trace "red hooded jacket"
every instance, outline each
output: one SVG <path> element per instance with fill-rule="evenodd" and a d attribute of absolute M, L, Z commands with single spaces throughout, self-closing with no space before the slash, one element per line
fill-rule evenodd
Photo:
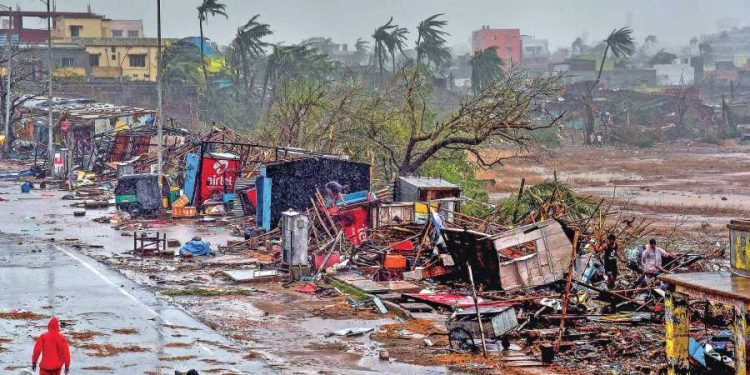
<path fill-rule="evenodd" d="M 48 331 L 40 336 L 37 340 L 33 349 L 32 364 L 36 364 L 41 353 L 42 359 L 39 365 L 40 369 L 49 370 L 61 369 L 62 367 L 69 368 L 70 364 L 70 356 L 68 343 L 64 335 L 60 333 L 59 323 L 56 317 L 52 317 L 48 324 Z"/>

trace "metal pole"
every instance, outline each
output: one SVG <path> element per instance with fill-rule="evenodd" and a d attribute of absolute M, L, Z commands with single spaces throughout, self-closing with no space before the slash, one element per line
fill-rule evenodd
<path fill-rule="evenodd" d="M 155 121 L 157 126 L 157 171 L 160 183 L 163 172 L 162 157 L 163 140 L 162 113 L 163 110 L 162 105 L 162 74 L 161 70 L 162 50 L 161 27 L 161 23 L 160 0 L 157 0 L 157 50 L 157 112 Z"/>
<path fill-rule="evenodd" d="M 47 11 L 48 45 L 47 55 L 48 91 L 48 146 L 48 150 L 49 170 L 52 171 L 54 158 L 53 147 L 53 122 L 52 99 L 52 57 L 51 53 L 52 45 L 52 39 L 51 26 L 52 28 L 51 0 L 46 0 Z"/>
<path fill-rule="evenodd" d="M 466 264 L 472 288 L 472 295 L 479 327 L 481 340 L 483 357 L 487 359 L 486 341 L 481 318 L 481 314 L 479 309 L 478 300 L 476 289 L 473 276 L 473 273 L 470 262 L 467 262 Z"/>
<path fill-rule="evenodd" d="M 10 39 L 12 34 L 8 33 L 6 37 L 8 57 L 8 61 L 6 77 L 6 89 L 5 112 L 5 139 L 4 143 L 3 148 L 4 155 L 8 155 L 10 146 L 9 145 L 10 138 L 9 134 L 10 128 L 11 86 L 11 66 L 12 58 L 11 43 Z M 12 7 L 9 7 L 9 16 L 12 25 L 12 21 Z"/>

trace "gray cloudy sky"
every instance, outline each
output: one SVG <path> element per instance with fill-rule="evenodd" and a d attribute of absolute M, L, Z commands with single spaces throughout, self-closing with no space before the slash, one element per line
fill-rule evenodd
<path fill-rule="evenodd" d="M 327 36 L 339 42 L 353 44 L 358 37 L 369 38 L 375 28 L 394 16 L 395 22 L 412 30 L 419 20 L 436 13 L 444 13 L 449 21 L 450 45 L 469 44 L 470 32 L 486 24 L 496 28 L 520 28 L 522 33 L 550 40 L 551 47 L 568 46 L 576 36 L 589 35 L 589 40 L 602 39 L 612 28 L 623 26 L 629 21 L 639 41 L 649 34 L 657 35 L 661 41 L 671 44 L 685 44 L 693 36 L 717 31 L 716 21 L 722 19 L 741 26 L 750 25 L 750 0 L 224 0 L 230 19 L 218 18 L 210 19 L 206 28 L 206 36 L 222 44 L 229 42 L 238 27 L 254 14 L 260 14 L 262 21 L 270 24 L 274 32 L 273 42 L 295 43 L 309 36 Z M 144 19 L 146 35 L 156 36 L 155 0 L 57 0 L 57 10 L 83 11 L 91 3 L 92 10 L 112 18 L 131 19 Z M 199 34 L 195 9 L 201 0 L 162 0 L 164 37 L 181 37 Z M 44 7 L 39 0 L 0 0 L 0 4 L 19 6 L 27 10 Z"/>

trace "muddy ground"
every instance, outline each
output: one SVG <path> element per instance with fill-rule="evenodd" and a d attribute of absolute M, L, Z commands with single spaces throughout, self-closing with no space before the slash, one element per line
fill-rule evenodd
<path fill-rule="evenodd" d="M 529 185 L 553 178 L 555 170 L 559 180 L 572 186 L 576 191 L 591 195 L 596 200 L 613 198 L 619 211 L 625 216 L 631 215 L 652 220 L 656 236 L 670 236 L 681 243 L 697 242 L 701 247 L 726 238 L 726 224 L 731 218 L 750 216 L 750 151 L 750 146 L 729 142 L 720 146 L 683 142 L 669 144 L 661 144 L 649 149 L 611 147 L 571 147 L 539 154 L 532 158 L 511 160 L 495 170 L 479 172 L 478 177 L 486 182 L 491 198 L 495 200 L 517 192 L 523 176 Z"/>

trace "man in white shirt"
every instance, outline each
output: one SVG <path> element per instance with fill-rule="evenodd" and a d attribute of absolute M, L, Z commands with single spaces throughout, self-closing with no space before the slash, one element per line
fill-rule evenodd
<path fill-rule="evenodd" d="M 651 239 L 648 245 L 641 255 L 641 264 L 643 272 L 648 276 L 652 276 L 661 273 L 669 272 L 662 267 L 662 257 L 672 257 L 672 255 L 661 248 L 656 246 L 656 239 Z"/>

